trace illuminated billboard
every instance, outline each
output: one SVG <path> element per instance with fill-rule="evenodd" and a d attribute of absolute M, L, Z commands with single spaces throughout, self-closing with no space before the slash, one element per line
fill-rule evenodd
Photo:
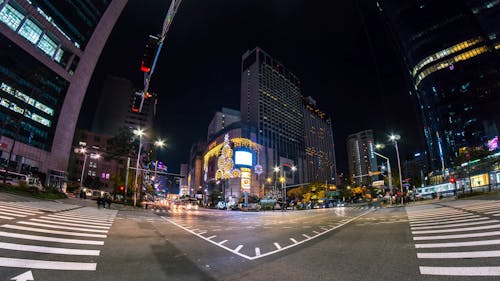
<path fill-rule="evenodd" d="M 235 151 L 235 159 L 234 161 L 235 165 L 240 166 L 246 166 L 250 167 L 253 166 L 253 154 L 250 152 L 248 151 L 239 150 Z"/>

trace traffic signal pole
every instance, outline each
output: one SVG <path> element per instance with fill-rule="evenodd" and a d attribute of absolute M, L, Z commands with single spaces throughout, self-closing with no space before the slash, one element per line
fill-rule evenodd
<path fill-rule="evenodd" d="M 150 71 L 144 74 L 144 89 L 142 92 L 141 102 L 139 108 L 139 112 L 141 112 L 143 107 L 144 101 L 145 96 L 149 89 L 149 84 L 157 62 L 162 47 L 168 31 L 175 15 L 182 1 L 183 0 L 172 0 L 168 11 L 164 20 L 162 31 L 159 40 L 158 45 L 152 65 Z"/>

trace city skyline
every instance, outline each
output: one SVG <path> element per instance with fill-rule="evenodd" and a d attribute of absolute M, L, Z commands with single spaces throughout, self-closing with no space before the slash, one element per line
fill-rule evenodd
<path fill-rule="evenodd" d="M 180 7 L 161 54 L 155 75 L 151 84 L 152 90 L 158 93 L 159 105 L 158 123 L 162 124 L 159 134 L 167 138 L 170 145 L 164 157 L 171 171 L 178 171 L 180 163 L 187 162 L 190 145 L 204 138 L 211 115 L 221 107 L 238 108 L 240 83 L 239 72 L 241 54 L 258 46 L 262 47 L 293 71 L 301 81 L 301 89 L 304 96 L 311 96 L 317 100 L 319 107 L 332 117 L 337 159 L 340 172 L 347 172 L 346 139 L 349 134 L 370 128 L 374 129 L 377 141 L 384 142 L 390 133 L 396 131 L 403 136 L 402 155 L 408 154 L 417 149 L 424 150 L 421 129 L 415 130 L 418 116 L 404 83 L 396 56 L 384 49 L 391 46 L 378 43 L 377 38 L 367 37 L 369 24 L 362 24 L 362 20 L 377 20 L 376 5 L 358 8 L 353 4 L 342 4 L 347 14 L 356 18 L 348 21 L 357 32 L 353 33 L 328 24 L 325 36 L 315 30 L 308 38 L 325 46 L 313 47 L 295 37 L 292 30 L 297 28 L 302 32 L 320 23 L 325 24 L 327 15 L 308 4 L 298 1 L 286 8 L 274 3 L 259 9 L 258 3 L 246 3 L 246 11 L 243 4 L 225 3 L 234 13 L 213 17 L 199 14 L 195 8 L 199 6 L 211 10 L 216 8 L 196 1 L 183 3 Z M 100 91 L 103 76 L 110 74 L 131 80 L 138 89 L 141 85 L 140 61 L 148 34 L 154 34 L 159 31 L 167 6 L 154 10 L 155 17 L 140 23 L 133 22 L 133 29 L 129 18 L 151 7 L 147 5 L 139 7 L 133 2 L 128 3 L 102 55 L 88 91 L 79 125 L 85 128 L 88 121 L 92 102 Z M 276 22 L 273 31 L 279 31 L 283 39 L 281 44 L 262 31 L 270 22 L 265 20 L 259 24 L 251 22 L 248 17 L 238 18 L 237 13 L 261 14 L 268 13 L 275 16 Z M 295 24 L 292 19 L 301 12 L 310 18 L 311 23 Z M 336 44 L 334 39 L 326 40 L 328 33 L 344 39 L 344 44 Z M 382 27 L 374 34 L 389 43 Z M 374 60 L 369 58 L 375 51 L 380 57 Z M 342 71 L 335 68 L 344 69 L 355 66 L 352 71 Z M 314 12 L 318 12 L 320 17 L 314 18 Z M 339 58 L 331 53 L 343 54 Z M 400 76 L 398 80 L 389 76 Z M 359 84 L 358 80 L 368 81 Z M 125 30 L 130 32 L 123 36 Z M 208 21 L 208 26 L 202 23 Z"/>

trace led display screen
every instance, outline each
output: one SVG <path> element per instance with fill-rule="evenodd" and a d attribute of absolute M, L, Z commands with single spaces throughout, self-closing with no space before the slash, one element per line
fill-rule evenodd
<path fill-rule="evenodd" d="M 253 164 L 253 156 L 251 152 L 245 151 L 235 151 L 235 164 L 237 165 L 248 166 L 252 166 Z"/>

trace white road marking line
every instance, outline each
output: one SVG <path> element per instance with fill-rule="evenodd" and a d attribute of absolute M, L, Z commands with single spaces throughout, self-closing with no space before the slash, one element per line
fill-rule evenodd
<path fill-rule="evenodd" d="M 102 233 L 106 233 L 109 231 L 107 230 L 91 229 L 80 227 L 71 227 L 67 226 L 51 225 L 42 223 L 38 223 L 26 221 L 19 221 L 18 224 L 22 224 L 26 225 L 37 226 L 47 228 L 51 228 L 68 230 L 72 230 L 90 232 Z"/>
<path fill-rule="evenodd" d="M 208 232 L 206 231 L 202 231 L 196 234 L 200 235 L 205 234 Z"/>
<path fill-rule="evenodd" d="M 61 213 L 50 215 L 48 216 L 54 216 L 71 217 L 77 219 L 88 220 L 100 222 L 112 222 L 113 220 L 113 218 L 105 217 L 99 217 L 84 215 L 78 213 L 74 213 L 62 212 Z"/>
<path fill-rule="evenodd" d="M 229 240 L 224 240 L 220 242 L 217 244 L 221 245 L 228 241 Z"/>
<path fill-rule="evenodd" d="M 37 232 L 45 233 L 58 234 L 74 236 L 88 237 L 105 238 L 107 237 L 107 235 L 97 234 L 82 233 L 74 232 L 59 231 L 44 229 L 26 227 L 15 225 L 5 224 L 7 225 L 1 225 L 0 227 L 12 229 L 23 230 Z"/>
<path fill-rule="evenodd" d="M 4 214 L 17 217 L 26 217 L 27 215 L 18 214 L 14 213 L 11 213 L 3 211 L 2 214 Z"/>
<path fill-rule="evenodd" d="M 112 221 L 108 222 L 100 222 L 95 220 L 89 219 L 73 218 L 73 217 L 57 215 L 49 215 L 45 217 L 47 217 L 59 219 L 59 220 L 64 219 L 69 220 L 67 219 L 77 222 L 87 223 L 100 224 L 104 225 L 106 224 L 111 225 L 112 223 Z"/>
<path fill-rule="evenodd" d="M 89 263 L 67 262 L 61 262 L 38 260 L 20 259 L 8 258 L 0 257 L 0 267 L 11 267 L 22 268 L 39 269 L 62 270 L 92 271 L 96 271 L 96 263 Z"/>
<path fill-rule="evenodd" d="M 478 237 L 493 236 L 500 235 L 500 231 L 495 231 L 491 232 L 484 232 L 480 233 L 462 234 L 448 235 L 432 236 L 419 236 L 413 237 L 413 240 L 417 241 L 424 240 L 435 240 L 450 239 L 471 238 Z"/>
<path fill-rule="evenodd" d="M 412 234 L 422 234 L 441 233 L 454 232 L 473 231 L 478 230 L 491 229 L 500 228 L 500 224 L 496 224 L 496 225 L 483 226 L 477 227 L 470 227 L 453 229 L 437 230 L 414 231 L 412 231 Z"/>
<path fill-rule="evenodd" d="M 89 228 L 104 229 L 108 229 L 109 231 L 110 227 L 108 226 L 100 226 L 88 225 L 84 225 L 76 223 L 64 222 L 51 221 L 42 219 L 38 219 L 34 218 L 29 220 L 38 222 L 49 223 L 58 225 L 77 226 L 84 226 Z"/>
<path fill-rule="evenodd" d="M 493 211 L 485 212 L 485 214 L 495 214 L 500 213 L 500 210 L 497 210 Z"/>
<path fill-rule="evenodd" d="M 1 212 L 8 212 L 21 214 L 34 215 L 39 214 L 43 214 L 43 212 L 37 212 L 25 210 L 3 206 L 1 207 L 0 208 Z"/>
<path fill-rule="evenodd" d="M 86 245 L 104 245 L 104 241 L 88 240 L 70 239 L 41 236 L 13 233 L 0 231 L 0 236 L 12 238 L 23 239 L 27 240 L 42 241 L 50 242 L 63 243 L 81 244 Z"/>
<path fill-rule="evenodd" d="M 311 237 L 305 234 L 301 234 L 308 239 L 312 238 Z"/>
<path fill-rule="evenodd" d="M 51 221 L 57 221 L 68 222 L 77 223 L 81 225 L 89 225 L 106 226 L 110 226 L 113 224 L 111 223 L 101 223 L 95 222 L 81 221 L 76 219 L 64 218 L 59 218 L 44 216 L 43 216 L 39 218 L 42 219 L 47 219 Z M 119 219 L 121 219 L 120 217 Z"/>
<path fill-rule="evenodd" d="M 414 218 L 424 217 L 439 216 L 456 214 L 463 213 L 467 213 L 461 210 L 443 210 L 441 211 L 424 212 L 410 213 L 407 212 L 408 216 Z"/>
<path fill-rule="evenodd" d="M 500 267 L 439 267 L 423 266 L 419 267 L 421 274 L 430 275 L 437 275 L 458 276 L 500 276 Z"/>
<path fill-rule="evenodd" d="M 316 234 L 319 234 L 320 232 L 314 230 L 313 232 Z"/>
<path fill-rule="evenodd" d="M 260 253 L 260 248 L 256 247 L 255 250 L 255 255 L 258 256 L 262 253 Z"/>
<path fill-rule="evenodd" d="M 416 230 L 435 229 L 445 228 L 456 227 L 465 226 L 478 225 L 491 223 L 495 223 L 500 222 L 497 220 L 486 220 L 488 221 L 470 222 L 461 223 L 442 225 L 427 226 L 417 227 L 413 227 L 412 225 L 411 230 Z"/>
<path fill-rule="evenodd" d="M 1 216 L 0 214 L 0 219 L 5 219 L 10 220 L 15 219 L 13 217 Z"/>
<path fill-rule="evenodd" d="M 18 211 L 22 211 L 31 213 L 36 214 L 43 214 L 43 212 L 39 211 L 37 210 L 39 209 L 33 209 L 16 206 L 14 206 L 6 204 L 2 204 L 2 207 L 0 207 L 2 209 L 6 209 Z"/>
<path fill-rule="evenodd" d="M 212 239 L 218 236 L 215 235 L 213 235 L 209 237 L 206 238 L 208 239 Z"/>
<path fill-rule="evenodd" d="M 279 250 L 283 248 L 277 243 L 275 242 L 273 243 L 275 247 Z"/>
<path fill-rule="evenodd" d="M 495 214 L 492 216 L 500 216 L 500 214 Z"/>
<path fill-rule="evenodd" d="M 253 260 L 274 254 L 288 249 L 293 247 L 311 240 L 315 238 L 325 234 L 333 230 L 341 227 L 369 213 L 373 212 L 373 210 L 369 210 L 364 212 L 359 215 L 348 220 L 334 228 L 319 234 L 314 237 L 305 239 L 297 243 L 289 245 L 284 247 L 279 250 L 270 251 L 260 255 L 251 257 L 236 251 L 223 245 L 222 244 L 228 240 L 225 240 L 218 243 L 214 241 L 210 240 L 203 236 L 197 234 L 191 230 L 186 228 L 172 220 L 164 217 L 160 218 L 171 223 L 175 225 L 180 228 L 181 228 L 206 241 L 224 249 L 232 253 L 244 258 L 248 260 Z"/>
<path fill-rule="evenodd" d="M 239 252 L 243 247 L 243 245 L 238 245 L 237 248 L 234 249 L 235 252 Z"/>
<path fill-rule="evenodd" d="M 451 215 L 445 215 L 437 217 L 431 217 L 413 218 L 409 217 L 409 221 L 412 222 L 434 221 L 439 220 L 447 220 L 453 218 L 466 217 L 470 217 L 475 215 L 476 214 L 466 213 L 461 213 L 463 214 Z"/>
<path fill-rule="evenodd" d="M 435 243 L 415 244 L 416 249 L 417 248 L 438 248 L 459 247 L 477 246 L 488 245 L 500 245 L 500 240 L 498 239 L 494 239 L 496 240 L 483 240 L 479 241 L 457 242 L 439 243 Z"/>
<path fill-rule="evenodd" d="M 440 225 L 449 224 L 458 223 L 470 221 L 476 221 L 487 220 L 490 218 L 484 217 L 475 216 L 475 218 L 458 219 L 454 219 L 450 220 L 436 222 L 435 220 L 430 221 L 432 222 L 422 223 L 411 223 L 410 221 L 411 227 L 422 226 Z"/>
<path fill-rule="evenodd" d="M 298 243 L 294 238 L 290 238 L 291 241 L 296 244 Z"/>
<path fill-rule="evenodd" d="M 500 251 L 494 251 L 496 250 L 492 251 L 479 251 L 457 252 L 451 252 L 429 253 L 417 253 L 417 257 L 419 258 L 426 259 L 443 259 L 466 258 L 483 258 L 500 257 Z"/>
<path fill-rule="evenodd" d="M 99 256 L 100 252 L 99 250 L 72 249 L 68 248 L 47 247 L 43 246 L 38 246 L 28 245 L 9 243 L 0 242 L 0 249 L 31 252 L 44 253 L 55 254 L 68 255 L 72 255 L 95 256 Z"/>

